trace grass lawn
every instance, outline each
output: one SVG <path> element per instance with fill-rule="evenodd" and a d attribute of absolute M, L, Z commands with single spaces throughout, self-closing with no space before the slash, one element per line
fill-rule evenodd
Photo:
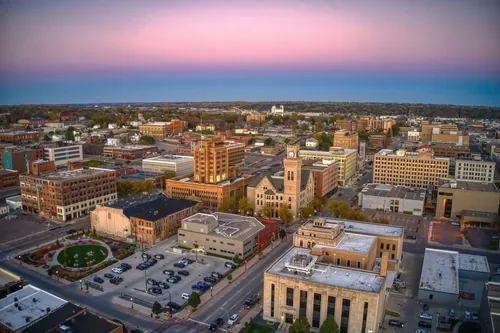
<path fill-rule="evenodd" d="M 90 245 L 79 245 L 67 248 L 61 251 L 58 255 L 57 259 L 62 265 L 67 264 L 67 267 L 76 268 L 82 268 L 92 266 L 97 264 L 101 262 L 108 257 L 108 251 L 105 247 L 98 245 L 88 244 Z M 75 263 L 79 264 L 76 267 Z M 93 262 L 88 264 L 91 260 Z"/>
<path fill-rule="evenodd" d="M 249 326 L 248 331 L 250 333 L 271 333 L 275 332 L 275 329 L 261 324 L 255 323 L 253 323 Z"/>
<path fill-rule="evenodd" d="M 87 167 L 98 167 L 106 164 L 105 162 L 96 160 L 90 160 L 83 163 L 83 165 Z"/>

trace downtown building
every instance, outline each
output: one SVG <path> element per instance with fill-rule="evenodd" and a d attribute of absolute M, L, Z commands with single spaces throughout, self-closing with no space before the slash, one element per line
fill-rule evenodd
<path fill-rule="evenodd" d="M 44 159 L 55 162 L 56 167 L 64 165 L 69 162 L 78 161 L 83 161 L 83 145 L 68 145 L 66 146 L 56 147 L 52 147 L 44 148 Z"/>
<path fill-rule="evenodd" d="M 117 195 L 116 176 L 114 171 L 104 169 L 94 168 L 92 169 L 81 169 L 69 171 L 62 171 L 48 174 L 32 175 L 21 175 L 19 178 L 22 203 L 22 209 L 29 212 L 38 214 L 47 218 L 64 222 L 90 214 L 90 211 L 97 205 L 106 203 L 117 200 Z"/>
<path fill-rule="evenodd" d="M 357 132 L 352 132 L 345 130 L 338 130 L 334 132 L 333 137 L 333 147 L 337 147 L 346 149 L 350 149 L 357 150 L 358 148 L 358 140 L 359 140 Z"/>
<path fill-rule="evenodd" d="M 353 180 L 355 174 L 357 169 L 357 160 L 358 158 L 357 149 L 347 149 L 341 148 L 331 147 L 328 152 L 324 151 L 314 150 L 300 150 L 300 155 L 303 160 L 333 161 L 337 161 L 339 164 L 339 185 L 346 185 Z"/>
<path fill-rule="evenodd" d="M 264 273 L 263 318 L 268 321 L 279 322 L 289 326 L 300 316 L 306 316 L 313 332 L 318 332 L 321 325 L 328 316 L 333 316 L 342 333 L 378 332 L 384 316 L 385 304 L 388 293 L 399 271 L 403 241 L 403 228 L 383 225 L 343 220 L 318 218 L 303 225 L 294 235 L 294 246 L 268 268 Z"/>
<path fill-rule="evenodd" d="M 158 148 L 156 146 L 144 145 L 128 145 L 124 146 L 103 146 L 103 153 L 104 157 L 120 159 L 132 160 L 146 157 L 150 155 L 158 152 Z"/>
<path fill-rule="evenodd" d="M 373 164 L 373 183 L 406 186 L 412 188 L 426 188 L 432 185 L 437 185 L 440 178 L 448 178 L 450 162 L 448 158 L 442 158 L 434 157 L 431 151 L 411 152 L 401 149 L 394 152 L 389 149 L 383 149 L 374 155 Z"/>
<path fill-rule="evenodd" d="M 158 140 L 162 140 L 168 137 L 168 136 L 175 135 L 179 134 L 183 132 L 186 126 L 186 122 L 177 119 L 173 119 L 168 122 L 156 122 L 139 125 L 139 131 L 141 135 L 150 136 Z"/>

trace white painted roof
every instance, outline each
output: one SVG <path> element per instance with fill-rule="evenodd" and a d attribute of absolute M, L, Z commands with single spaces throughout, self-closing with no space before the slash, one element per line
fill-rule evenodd
<path fill-rule="evenodd" d="M 419 287 L 420 289 L 459 295 L 459 252 L 436 249 L 426 248 Z"/>
<path fill-rule="evenodd" d="M 363 222 L 348 220 L 339 219 L 333 218 L 325 218 L 326 222 L 325 228 L 333 228 L 338 226 L 342 228 L 347 232 L 352 233 L 361 233 L 371 235 L 382 236 L 401 237 L 403 233 L 403 227 L 391 226 L 384 224 L 380 224 Z M 313 227 L 313 222 L 311 221 L 304 224 L 305 227 Z"/>
<path fill-rule="evenodd" d="M 459 268 L 460 270 L 486 273 L 490 274 L 490 270 L 487 258 L 485 256 L 465 254 L 459 253 Z"/>
<path fill-rule="evenodd" d="M 358 253 L 368 253 L 371 249 L 376 241 L 376 236 L 363 235 L 348 233 L 344 233 L 344 235 L 340 241 L 335 248 L 336 249 L 342 251 Z"/>

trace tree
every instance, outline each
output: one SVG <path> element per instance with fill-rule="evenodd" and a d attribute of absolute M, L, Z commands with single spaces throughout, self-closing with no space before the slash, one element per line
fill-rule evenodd
<path fill-rule="evenodd" d="M 141 136 L 141 138 L 139 140 L 139 144 L 144 145 L 153 145 L 157 142 L 156 141 L 153 137 L 149 136 Z"/>
<path fill-rule="evenodd" d="M 159 302 L 155 301 L 153 305 L 152 310 L 153 314 L 157 315 L 161 313 L 163 311 L 163 307 L 162 306 Z"/>
<path fill-rule="evenodd" d="M 168 170 L 164 172 L 164 175 L 165 179 L 170 179 L 175 177 L 176 175 L 175 171 Z"/>
<path fill-rule="evenodd" d="M 279 217 L 282 223 L 286 224 L 290 223 L 293 219 L 293 215 L 292 214 L 286 205 L 281 205 L 279 208 L 278 215 L 279 213 Z"/>
<path fill-rule="evenodd" d="M 373 219 L 372 222 L 374 223 L 385 224 L 389 224 L 389 220 L 386 218 L 380 218 L 376 219 Z"/>
<path fill-rule="evenodd" d="M 252 212 L 252 208 L 249 202 L 247 197 L 243 197 L 239 200 L 238 205 L 238 210 L 242 215 L 246 215 Z"/>
<path fill-rule="evenodd" d="M 131 139 L 129 135 L 124 135 L 126 136 L 122 136 L 120 139 L 121 144 L 125 145 L 130 144 L 131 144 Z"/>
<path fill-rule="evenodd" d="M 335 320 L 333 316 L 329 315 L 325 320 L 321 326 L 320 329 L 320 333 L 338 333 L 340 332 L 339 327 Z"/>
<path fill-rule="evenodd" d="M 275 144 L 274 140 L 272 138 L 268 138 L 264 141 L 264 145 L 267 147 L 274 146 Z"/>
<path fill-rule="evenodd" d="M 300 216 L 305 219 L 307 219 L 313 215 L 314 213 L 314 208 L 310 206 L 308 206 L 300 208 Z"/>
<path fill-rule="evenodd" d="M 392 136 L 396 136 L 398 135 L 400 131 L 400 127 L 396 124 L 395 124 L 391 126 L 391 130 Z"/>
<path fill-rule="evenodd" d="M 305 316 L 301 316 L 297 319 L 296 319 L 289 329 L 289 333 L 310 333 L 310 325 L 306 317 Z"/>
<path fill-rule="evenodd" d="M 200 295 L 196 292 L 193 291 L 190 295 L 188 299 L 188 305 L 195 309 L 199 306 L 201 302 Z"/>
<path fill-rule="evenodd" d="M 311 203 L 312 207 L 318 211 L 326 205 L 327 201 L 324 197 L 315 196 Z"/>
<path fill-rule="evenodd" d="M 307 123 L 303 123 L 301 126 L 301 130 L 304 131 L 308 131 L 309 129 L 309 125 Z"/>
<path fill-rule="evenodd" d="M 265 206 L 261 208 L 261 209 L 258 213 L 258 215 L 267 218 L 271 218 L 273 215 L 273 211 L 270 207 L 266 206 Z"/>
<path fill-rule="evenodd" d="M 45 134 L 43 138 L 44 143 L 45 142 L 49 142 L 53 140 L 52 139 L 49 135 Z"/>
<path fill-rule="evenodd" d="M 236 208 L 236 199 L 233 197 L 229 197 L 224 200 L 219 209 L 219 211 L 224 212 L 234 212 Z"/>
<path fill-rule="evenodd" d="M 280 229 L 279 234 L 280 239 L 283 240 L 286 236 L 287 238 L 287 234 L 285 230 L 284 229 Z"/>
<path fill-rule="evenodd" d="M 233 277 L 231 273 L 227 275 L 227 279 L 230 283 L 232 281 Z"/>
<path fill-rule="evenodd" d="M 69 126 L 66 131 L 66 140 L 69 141 L 74 141 L 74 134 L 75 128 L 71 126 Z"/>

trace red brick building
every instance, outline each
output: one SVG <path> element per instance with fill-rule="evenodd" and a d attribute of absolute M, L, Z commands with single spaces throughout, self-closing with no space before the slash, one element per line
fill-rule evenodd
<path fill-rule="evenodd" d="M 258 251 L 261 251 L 270 245 L 271 245 L 272 242 L 277 240 L 279 236 L 279 226 L 278 222 L 271 220 L 262 219 L 258 219 L 266 228 L 262 230 L 258 237 Z"/>
<path fill-rule="evenodd" d="M 56 171 L 56 167 L 54 161 L 41 160 L 37 160 L 37 161 L 30 162 L 30 173 L 34 175 L 42 175 L 54 173 Z"/>
<path fill-rule="evenodd" d="M 0 190 L 6 189 L 19 186 L 19 174 L 17 171 L 11 170 L 0 170 Z"/>
<path fill-rule="evenodd" d="M 40 138 L 40 133 L 38 132 L 14 131 L 16 132 L 8 132 L 0 133 L 0 143 L 9 143 L 18 144 L 32 142 L 39 142 Z"/>

